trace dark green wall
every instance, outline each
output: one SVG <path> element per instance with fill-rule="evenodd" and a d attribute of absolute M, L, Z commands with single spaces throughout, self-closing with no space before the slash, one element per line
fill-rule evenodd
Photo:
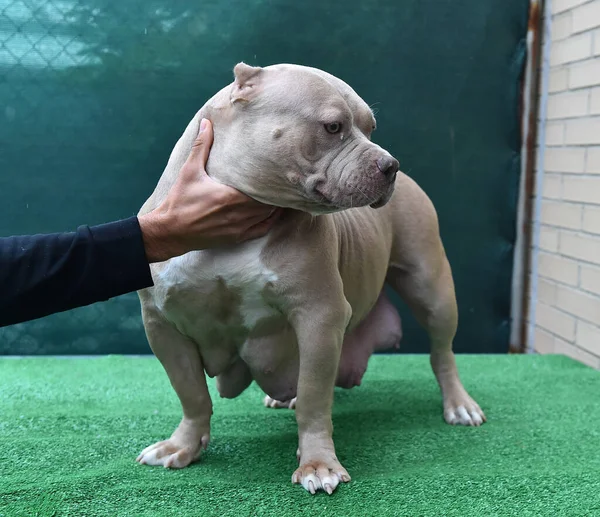
<path fill-rule="evenodd" d="M 402 169 L 417 180 L 434 201 L 440 217 L 441 231 L 455 276 L 460 313 L 456 350 L 463 352 L 504 352 L 508 351 L 510 290 L 519 168 L 518 93 L 523 62 L 528 5 L 525 0 L 379 0 L 338 2 L 275 0 L 184 1 L 130 0 L 80 0 L 74 6 L 29 0 L 25 3 L 0 1 L 0 112 L 0 235 L 73 230 L 77 225 L 100 223 L 134 214 L 153 188 L 179 135 L 203 102 L 232 79 L 232 68 L 239 60 L 258 65 L 287 62 L 319 67 L 344 79 L 378 111 L 378 129 L 374 139 L 400 159 Z M 138 353 L 148 351 L 140 320 L 137 295 L 130 295 L 102 304 L 0 330 L 0 353 Z M 405 329 L 403 351 L 427 351 L 426 337 L 401 306 Z"/>

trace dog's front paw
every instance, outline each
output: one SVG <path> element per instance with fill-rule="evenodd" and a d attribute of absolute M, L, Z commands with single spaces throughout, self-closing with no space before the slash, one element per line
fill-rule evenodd
<path fill-rule="evenodd" d="M 184 468 L 194 461 L 199 457 L 201 450 L 200 446 L 181 445 L 170 439 L 164 441 L 158 442 L 144 449 L 135 460 L 141 464 L 150 465 L 161 465 L 167 468 Z"/>
<path fill-rule="evenodd" d="M 152 465 L 161 465 L 167 468 L 184 468 L 194 461 L 198 459 L 202 450 L 207 448 L 210 438 L 208 425 L 203 425 L 193 420 L 189 420 L 184 418 L 172 436 L 167 440 L 158 442 L 144 449 L 135 460 L 141 464 Z"/>
<path fill-rule="evenodd" d="M 295 397 L 288 401 L 280 401 L 272 398 L 267 394 L 263 400 L 263 404 L 268 408 L 273 408 L 278 409 L 282 408 L 287 409 L 295 409 L 296 405 L 296 397 Z"/>
<path fill-rule="evenodd" d="M 349 482 L 351 479 L 345 468 L 335 459 L 329 460 L 317 460 L 301 462 L 300 466 L 294 473 L 292 477 L 292 482 L 296 484 L 301 484 L 309 493 L 314 494 L 319 490 L 323 490 L 331 495 L 340 482 Z"/>
<path fill-rule="evenodd" d="M 486 422 L 486 416 L 479 406 L 466 392 L 461 390 L 463 392 L 447 398 L 444 402 L 444 418 L 447 423 L 452 425 L 479 426 Z"/>

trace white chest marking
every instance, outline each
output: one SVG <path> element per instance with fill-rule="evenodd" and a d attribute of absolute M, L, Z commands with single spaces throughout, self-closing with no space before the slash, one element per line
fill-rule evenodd
<path fill-rule="evenodd" d="M 240 296 L 239 309 L 246 329 L 253 329 L 259 321 L 280 314 L 267 303 L 264 297 L 266 285 L 276 283 L 278 279 L 277 274 L 264 265 L 260 258 L 261 251 L 265 243 L 265 238 L 240 245 L 233 251 L 215 250 L 199 252 L 185 255 L 171 260 L 160 273 L 158 279 L 161 285 L 165 290 L 178 285 L 185 287 L 204 287 L 216 284 L 219 277 L 223 281 L 226 287 L 233 289 Z M 198 305 L 209 305 L 211 300 L 198 300 Z"/>

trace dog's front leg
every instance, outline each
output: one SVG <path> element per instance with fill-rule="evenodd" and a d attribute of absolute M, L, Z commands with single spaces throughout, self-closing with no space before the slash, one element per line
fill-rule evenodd
<path fill-rule="evenodd" d="M 202 449 L 207 447 L 210 436 L 210 422 L 212 414 L 212 404 L 206 381 L 203 365 L 197 345 L 181 333 L 158 313 L 146 291 L 139 294 L 142 301 L 142 315 L 147 337 L 152 350 L 162 364 L 181 403 L 184 417 L 169 439 L 160 441 L 148 447 L 141 452 L 137 459 L 140 464 L 157 465 L 173 468 L 184 468 L 200 457 Z"/>
<path fill-rule="evenodd" d="M 297 393 L 296 412 L 299 437 L 299 467 L 292 476 L 292 482 L 302 484 L 304 488 L 313 494 L 321 488 L 331 495 L 340 481 L 349 482 L 351 477 L 337 459 L 333 441 L 332 408 L 334 391 L 344 334 L 351 315 L 351 308 L 344 298 L 335 308 L 322 302 L 308 309 L 294 311 L 292 322 L 295 329 L 298 342 L 300 363 Z"/>

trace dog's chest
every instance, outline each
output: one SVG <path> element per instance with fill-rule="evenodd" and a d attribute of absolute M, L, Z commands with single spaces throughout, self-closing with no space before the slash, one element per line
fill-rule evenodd
<path fill-rule="evenodd" d="M 201 344 L 208 341 L 215 346 L 215 341 L 240 346 L 251 331 L 260 324 L 281 316 L 273 306 L 273 288 L 278 280 L 277 274 L 268 268 L 261 259 L 261 252 L 265 242 L 261 239 L 237 247 L 231 251 L 206 251 L 192 253 L 170 260 L 155 277 L 155 301 L 158 307 L 179 330 Z"/>

